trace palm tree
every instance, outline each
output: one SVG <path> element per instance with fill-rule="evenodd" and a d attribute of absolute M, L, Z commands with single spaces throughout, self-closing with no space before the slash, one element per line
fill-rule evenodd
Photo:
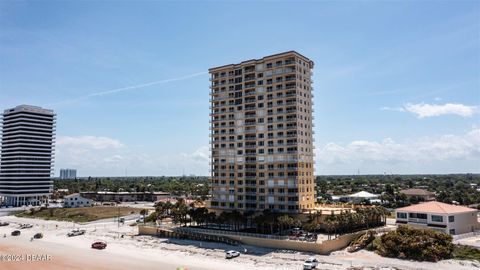
<path fill-rule="evenodd" d="M 197 220 L 200 225 L 205 223 L 207 221 L 208 215 L 208 209 L 204 208 L 206 207 L 196 208 L 196 216 Z"/>
<path fill-rule="evenodd" d="M 277 225 L 276 220 L 277 214 L 274 213 L 269 210 L 265 210 L 264 213 L 266 217 L 266 222 L 269 226 L 270 230 L 269 229 L 270 234 L 273 234 L 274 232 L 274 227 Z"/>
<path fill-rule="evenodd" d="M 382 218 L 383 225 L 386 225 L 386 220 L 388 216 L 390 213 L 386 208 L 381 206 L 377 206 L 377 207 L 379 211 L 380 215 Z"/>
<path fill-rule="evenodd" d="M 167 217 L 166 213 L 165 204 L 164 202 L 160 202 L 156 204 L 155 205 L 155 211 L 157 219 L 158 220 L 160 220 L 160 224 L 161 224 L 163 219 Z"/>
<path fill-rule="evenodd" d="M 244 211 L 243 216 L 245 220 L 245 223 L 247 227 L 251 227 L 252 226 L 253 216 L 255 215 L 255 211 L 251 210 L 245 212 Z"/>
<path fill-rule="evenodd" d="M 148 213 L 148 210 L 146 209 L 142 209 L 140 212 L 140 213 L 143 217 L 143 220 L 145 224 L 145 217 Z"/>
<path fill-rule="evenodd" d="M 174 206 L 174 207 L 171 212 L 171 215 L 174 223 L 183 223 L 185 227 L 186 225 L 187 227 L 188 217 L 187 219 L 188 211 L 188 207 L 182 202 L 178 201 Z"/>
<path fill-rule="evenodd" d="M 231 212 L 229 216 L 233 224 L 233 229 L 237 231 L 240 229 L 240 223 L 242 223 L 243 219 L 243 215 L 237 210 L 235 210 Z"/>
<path fill-rule="evenodd" d="M 335 232 L 335 238 L 336 236 L 337 230 L 339 222 L 338 221 L 338 216 L 333 214 L 329 215 L 326 217 L 324 222 L 326 226 L 326 229 L 328 234 L 328 238 L 330 241 L 332 232 Z"/>
<path fill-rule="evenodd" d="M 205 217 L 206 227 L 209 228 L 209 224 L 212 223 L 216 223 L 217 221 L 217 217 L 215 213 L 213 212 L 208 212 L 207 210 L 207 214 L 206 212 Z"/>
<path fill-rule="evenodd" d="M 292 226 L 295 227 L 301 227 L 302 223 L 302 221 L 300 217 L 301 216 L 295 216 L 293 217 Z"/>
<path fill-rule="evenodd" d="M 264 230 L 264 226 L 266 222 L 266 217 L 263 213 L 253 217 L 252 223 L 253 222 L 255 225 L 256 231 L 257 233 L 262 232 L 263 234 Z"/>
<path fill-rule="evenodd" d="M 217 221 L 220 223 L 220 227 L 223 228 L 223 225 L 227 223 L 228 223 L 229 226 L 231 221 L 230 217 L 230 213 L 225 211 L 223 212 L 221 212 L 219 216 Z"/>
<path fill-rule="evenodd" d="M 312 221 L 307 223 L 302 226 L 303 229 L 308 232 L 315 232 L 318 228 L 318 223 L 314 220 Z"/>
<path fill-rule="evenodd" d="M 282 215 L 277 218 L 278 223 L 280 226 L 280 233 L 284 232 L 285 226 L 288 226 L 290 230 L 290 228 L 293 223 L 293 218 L 292 218 L 288 215 Z"/>

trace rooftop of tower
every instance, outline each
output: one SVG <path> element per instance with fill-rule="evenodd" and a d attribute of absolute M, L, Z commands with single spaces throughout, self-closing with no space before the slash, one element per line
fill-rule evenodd
<path fill-rule="evenodd" d="M 229 64 L 216 67 L 212 68 L 209 69 L 209 73 L 219 69 L 223 69 L 227 67 L 232 67 L 247 64 L 251 62 L 253 63 L 258 61 L 262 61 L 269 60 L 267 59 L 285 55 L 292 54 L 296 55 L 302 58 L 306 61 L 310 63 L 310 68 L 313 68 L 314 62 L 307 57 L 293 50 L 289 51 L 276 54 L 266 56 L 259 59 L 254 59 L 246 60 L 236 64 Z"/>

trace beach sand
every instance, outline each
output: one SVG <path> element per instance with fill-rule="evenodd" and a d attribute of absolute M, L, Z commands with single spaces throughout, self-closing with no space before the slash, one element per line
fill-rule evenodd
<path fill-rule="evenodd" d="M 175 270 L 179 267 L 190 270 L 244 270 L 248 269 L 269 270 L 281 270 L 302 269 L 303 260 L 311 256 L 317 257 L 321 263 L 316 269 L 327 269 L 336 270 L 353 268 L 358 269 L 400 269 L 411 270 L 416 269 L 457 270 L 480 269 L 480 263 L 467 261 L 447 260 L 436 263 L 408 261 L 381 257 L 374 253 L 366 251 L 361 251 L 353 254 L 345 251 L 338 251 L 326 256 L 297 252 L 269 249 L 250 246 L 231 246 L 219 243 L 172 239 L 165 239 L 148 236 L 137 236 L 137 227 L 127 225 L 119 226 L 111 220 L 81 225 L 70 222 L 48 221 L 7 216 L 0 218 L 0 221 L 8 221 L 11 225 L 4 227 L 0 227 L 0 269 L 33 269 L 38 270 L 49 269 L 114 269 L 119 270 L 128 269 L 141 270 L 146 269 Z M 35 224 L 33 228 L 21 230 L 21 236 L 10 236 L 11 231 L 16 230 L 21 223 Z M 242 256 L 229 260 L 224 259 L 224 252 L 231 249 L 241 251 Z M 65 235 L 74 228 L 81 228 L 87 231 L 86 235 L 71 237 Z M 90 248 L 92 242 L 99 241 L 106 241 L 108 245 L 105 250 L 97 250 Z M 45 238 L 31 241 L 31 237 L 38 232 L 42 232 Z M 17 254 L 17 261 L 5 261 Z M 246 247 L 247 254 L 243 253 Z"/>

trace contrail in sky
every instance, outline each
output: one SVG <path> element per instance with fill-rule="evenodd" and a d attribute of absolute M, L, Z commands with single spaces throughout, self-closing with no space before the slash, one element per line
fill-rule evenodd
<path fill-rule="evenodd" d="M 205 72 L 200 72 L 187 75 L 175 78 L 166 79 L 162 80 L 145 83 L 136 85 L 119 88 L 91 93 L 81 97 L 74 99 L 65 100 L 51 104 L 50 105 L 73 102 L 84 100 L 93 97 L 109 95 L 121 92 L 134 90 L 137 89 L 144 88 L 149 86 L 167 83 L 171 82 L 184 80 L 202 75 L 207 74 L 206 70 Z"/>

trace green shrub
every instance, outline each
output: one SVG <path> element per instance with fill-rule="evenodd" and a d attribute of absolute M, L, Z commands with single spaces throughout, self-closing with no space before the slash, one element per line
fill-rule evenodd
<path fill-rule="evenodd" d="M 472 247 L 460 245 L 456 245 L 453 252 L 453 258 L 463 260 L 475 260 L 480 261 L 480 250 Z"/>
<path fill-rule="evenodd" d="M 381 242 L 381 238 L 380 236 L 376 236 L 378 237 L 374 237 L 376 238 L 366 246 L 365 249 L 369 251 L 373 251 L 378 250 L 376 249 L 380 246 Z"/>
<path fill-rule="evenodd" d="M 157 215 L 154 211 L 153 213 L 146 217 L 145 217 L 144 221 L 147 222 L 155 222 L 157 219 Z"/>
<path fill-rule="evenodd" d="M 378 255 L 403 259 L 410 259 L 420 261 L 439 261 L 439 260 L 451 258 L 453 253 L 454 247 L 451 236 L 447 234 L 438 232 L 431 230 L 416 229 L 408 226 L 399 226 L 397 230 L 382 235 L 380 239 L 380 245 L 376 248 Z"/>

